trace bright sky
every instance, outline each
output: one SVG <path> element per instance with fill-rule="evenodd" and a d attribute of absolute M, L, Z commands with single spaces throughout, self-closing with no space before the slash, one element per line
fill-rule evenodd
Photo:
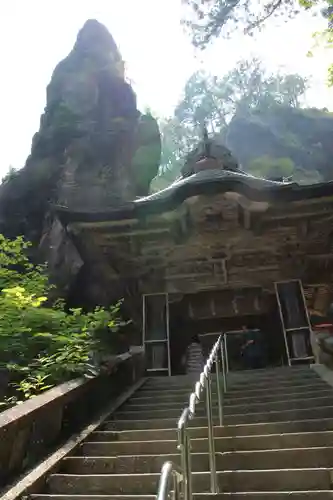
<path fill-rule="evenodd" d="M 45 90 L 55 66 L 72 48 L 78 31 L 87 19 L 95 18 L 106 25 L 116 40 L 127 66 L 127 72 L 137 93 L 139 106 L 148 106 L 160 116 L 170 114 L 178 100 L 185 82 L 192 72 L 201 67 L 218 75 L 222 75 L 234 66 L 239 59 L 256 55 L 263 59 L 270 70 L 282 69 L 307 75 L 314 75 L 313 89 L 307 93 L 307 104 L 322 107 L 333 107 L 333 91 L 325 88 L 326 70 L 332 56 L 332 52 L 322 50 L 315 53 L 315 58 L 306 58 L 306 52 L 311 46 L 311 33 L 323 25 L 321 18 L 315 20 L 304 14 L 296 19 L 280 26 L 270 26 L 261 34 L 254 39 L 239 36 L 231 41 L 220 40 L 208 50 L 197 57 L 179 23 L 181 15 L 181 0 L 0 0 L 0 50 L 1 72 L 0 86 L 1 106 L 0 135 L 1 139 L 0 156 L 0 179 L 10 166 L 21 167 L 29 153 L 32 137 L 39 127 L 39 119 L 45 105 Z"/>

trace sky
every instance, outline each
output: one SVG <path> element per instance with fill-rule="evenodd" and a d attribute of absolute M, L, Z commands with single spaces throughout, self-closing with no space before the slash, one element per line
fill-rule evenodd
<path fill-rule="evenodd" d="M 242 58 L 256 56 L 262 59 L 269 71 L 295 72 L 312 77 L 312 87 L 306 96 L 306 105 L 333 108 L 333 90 L 326 87 L 326 70 L 332 59 L 332 50 L 317 49 L 313 58 L 306 57 L 307 52 L 313 46 L 312 33 L 325 25 L 321 17 L 314 18 L 305 13 L 286 23 L 269 23 L 264 31 L 253 38 L 238 35 L 230 40 L 218 40 L 206 51 L 198 53 L 192 47 L 179 22 L 182 10 L 180 0 L 0 0 L 0 61 L 1 67 L 0 90 L 1 106 L 0 135 L 0 179 L 12 165 L 15 169 L 23 166 L 30 149 L 32 137 L 39 127 L 39 120 L 45 106 L 46 88 L 56 64 L 69 53 L 75 41 L 77 33 L 87 19 L 94 18 L 105 24 L 112 34 L 121 52 L 126 65 L 126 72 L 137 94 L 138 104 L 141 109 L 148 106 L 159 116 L 171 115 L 178 101 L 187 78 L 196 70 L 203 69 L 219 76 L 227 72 Z"/>

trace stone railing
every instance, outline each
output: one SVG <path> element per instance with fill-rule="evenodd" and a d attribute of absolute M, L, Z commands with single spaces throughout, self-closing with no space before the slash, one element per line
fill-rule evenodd
<path fill-rule="evenodd" d="M 145 368 L 143 351 L 139 348 L 124 354 L 116 356 L 111 360 L 107 373 L 88 379 L 84 378 L 76 379 L 53 388 L 21 404 L 7 410 L 0 414 L 0 487 L 4 487 L 19 474 L 32 467 L 46 456 L 70 436 L 84 427 L 124 391 L 143 377 Z"/>

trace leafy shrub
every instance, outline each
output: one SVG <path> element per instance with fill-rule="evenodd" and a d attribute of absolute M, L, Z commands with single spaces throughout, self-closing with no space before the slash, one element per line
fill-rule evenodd
<path fill-rule="evenodd" d="M 48 304 L 48 295 L 51 288 L 47 277 L 46 266 L 33 266 L 25 254 L 30 244 L 20 237 L 10 241 L 0 234 L 0 368 L 10 370 L 15 381 L 12 385 L 15 394 L 6 398 L 2 405 L 10 405 L 33 396 L 76 375 L 95 375 L 100 368 L 94 361 L 104 353 L 106 349 L 101 332 L 107 330 L 113 339 L 122 324 L 119 318 L 119 303 L 107 309 L 99 307 L 91 312 L 85 312 L 79 308 L 66 311 L 64 302 L 59 300 L 52 304 Z"/>

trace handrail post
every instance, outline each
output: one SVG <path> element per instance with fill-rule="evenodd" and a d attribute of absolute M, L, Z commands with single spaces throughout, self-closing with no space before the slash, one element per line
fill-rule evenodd
<path fill-rule="evenodd" d="M 183 483 L 183 474 L 179 467 L 174 465 L 172 462 L 168 461 L 163 464 L 161 471 L 161 473 L 156 500 L 179 500 L 184 497 L 182 497 L 180 489 L 180 483 Z"/>
<path fill-rule="evenodd" d="M 217 391 L 218 399 L 219 420 L 219 425 L 222 426 L 223 424 L 223 399 L 221 383 L 220 363 L 219 360 L 219 350 L 221 349 L 217 349 L 215 360 L 216 374 Z"/>
<path fill-rule="evenodd" d="M 186 473 L 187 469 L 186 463 L 187 463 L 185 446 L 184 442 L 180 442 L 178 446 L 178 449 L 180 452 L 181 467 L 183 472 L 182 491 L 182 495 L 184 499 L 184 500 L 188 500 L 187 481 Z"/>
<path fill-rule="evenodd" d="M 208 425 L 208 436 L 209 452 L 210 474 L 210 479 L 211 493 L 217 494 L 218 492 L 217 482 L 216 465 L 215 449 L 214 438 L 213 426 L 212 405 L 211 382 L 210 376 L 209 372 L 205 374 L 206 402 L 207 415 Z"/>
<path fill-rule="evenodd" d="M 227 375 L 229 372 L 229 364 L 228 360 L 227 343 L 227 336 L 225 332 L 223 335 L 224 343 L 223 341 L 224 349 L 224 354 L 225 364 L 225 368 Z"/>
<path fill-rule="evenodd" d="M 220 345 L 221 361 L 222 370 L 223 380 L 223 393 L 225 394 L 227 390 L 226 370 L 225 364 L 224 345 L 224 335 L 223 333 L 220 337 Z"/>
<path fill-rule="evenodd" d="M 181 497 L 180 484 L 178 477 L 178 474 L 173 474 L 173 490 L 171 493 L 171 500 L 180 500 Z"/>
<path fill-rule="evenodd" d="M 178 427 L 178 448 L 180 452 L 181 456 L 181 466 L 183 473 L 183 485 L 182 492 L 184 500 L 191 500 L 192 498 L 191 468 L 190 442 L 187 425 L 190 414 L 189 408 L 185 408 L 180 419 L 183 423 L 182 427 Z"/>
<path fill-rule="evenodd" d="M 186 486 L 187 498 L 188 500 L 192 500 L 192 477 L 191 450 L 191 446 L 188 427 L 185 430 L 185 441 L 186 445 L 185 448 L 186 452 L 187 470 L 187 481 Z"/>
<path fill-rule="evenodd" d="M 205 395 L 207 419 L 208 433 L 210 477 L 210 487 L 211 493 L 218 494 L 218 480 L 216 468 L 216 459 L 214 437 L 213 406 L 212 389 L 212 368 L 215 361 L 216 369 L 217 386 L 219 410 L 219 421 L 221 426 L 223 422 L 223 393 L 221 383 L 221 370 L 219 362 L 219 355 L 221 350 L 222 371 L 224 384 L 224 388 L 226 388 L 224 357 L 222 334 L 215 343 L 207 360 L 198 382 L 196 382 L 194 389 L 189 398 L 189 404 L 183 411 L 178 422 L 178 447 L 181 457 L 181 468 L 177 467 L 171 462 L 165 462 L 162 468 L 158 491 L 157 500 L 192 500 L 192 477 L 191 454 L 191 443 L 189 426 L 189 422 L 195 417 L 196 411 L 196 406 L 201 400 L 202 395 Z M 172 491 L 170 489 L 171 476 L 173 474 Z"/>

